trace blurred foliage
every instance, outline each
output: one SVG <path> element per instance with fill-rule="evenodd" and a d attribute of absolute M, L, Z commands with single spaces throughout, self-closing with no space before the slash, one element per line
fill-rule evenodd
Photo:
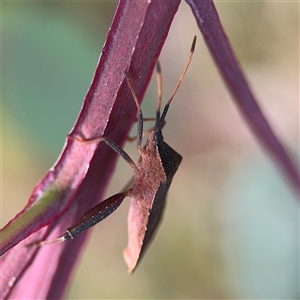
<path fill-rule="evenodd" d="M 194 58 L 186 77 L 172 104 L 164 130 L 165 140 L 183 156 L 183 163 L 175 177 L 168 198 L 168 205 L 162 225 L 153 243 L 135 274 L 128 276 L 121 253 L 127 242 L 126 220 L 129 200 L 109 218 L 95 228 L 90 242 L 83 256 L 69 291 L 69 298 L 298 298 L 299 261 L 298 208 L 295 199 L 280 172 L 257 142 L 239 114 L 214 65 L 205 45 L 199 38 Z M 89 85 L 115 9 L 118 2 L 8 2 L 2 3 L 2 204 L 1 226 L 13 217 L 25 204 L 35 184 L 53 163 L 59 154 L 66 135 L 74 124 Z M 294 156 L 299 153 L 299 86 L 299 11 L 297 2 L 215 2 L 224 27 L 260 104 L 275 130 Z M 189 8 L 182 2 L 161 55 L 164 84 L 164 100 L 170 95 L 183 68 L 193 35 L 200 35 Z M 107 195 L 118 192 L 132 174 L 130 168 L 121 160 Z M 156 104 L 156 85 L 153 79 L 143 105 L 145 117 L 153 116 Z M 126 145 L 126 150 L 137 159 L 135 147 L 134 143 Z"/>

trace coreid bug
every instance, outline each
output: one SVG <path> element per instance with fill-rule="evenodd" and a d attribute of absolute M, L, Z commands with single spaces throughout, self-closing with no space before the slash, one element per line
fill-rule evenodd
<path fill-rule="evenodd" d="M 170 98 L 164 108 L 162 116 L 160 112 L 162 93 L 162 85 L 160 64 L 157 61 L 158 97 L 155 122 L 154 128 L 149 132 L 147 140 L 142 148 L 143 123 L 144 119 L 140 105 L 129 77 L 129 73 L 125 73 L 126 80 L 131 91 L 138 110 L 137 115 L 137 148 L 140 154 L 140 158 L 137 165 L 133 161 L 126 152 L 111 140 L 105 137 L 96 138 L 88 140 L 84 140 L 74 137 L 69 137 L 83 143 L 104 142 L 122 157 L 132 168 L 134 172 L 134 179 L 132 187 L 120 193 L 114 195 L 103 201 L 88 211 L 70 227 L 66 230 L 65 234 L 55 239 L 42 241 L 33 244 L 38 245 L 42 245 L 57 242 L 62 242 L 73 238 L 80 233 L 100 222 L 118 208 L 126 196 L 131 197 L 131 201 L 128 219 L 128 244 L 123 253 L 129 272 L 133 272 L 140 260 L 150 242 L 161 219 L 166 200 L 166 195 L 168 191 L 169 187 L 182 159 L 181 155 L 164 142 L 162 131 L 168 109 L 179 87 L 191 61 L 196 43 L 196 35 L 193 40 L 189 56 L 184 69 Z"/>

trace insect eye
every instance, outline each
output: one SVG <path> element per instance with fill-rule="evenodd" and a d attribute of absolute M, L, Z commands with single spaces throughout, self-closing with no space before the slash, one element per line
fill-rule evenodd
<path fill-rule="evenodd" d="M 157 146 L 159 142 L 158 140 L 158 136 L 159 135 L 155 134 L 152 141 L 152 144 L 155 148 Z"/>

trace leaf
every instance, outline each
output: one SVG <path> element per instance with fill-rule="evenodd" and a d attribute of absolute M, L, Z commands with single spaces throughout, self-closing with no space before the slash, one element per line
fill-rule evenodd
<path fill-rule="evenodd" d="M 59 235 L 75 220 L 98 201 L 112 172 L 116 157 L 115 153 L 104 144 L 84 144 L 72 139 L 67 139 L 65 146 L 57 162 L 42 180 L 37 185 L 27 205 L 1 232 L 1 253 L 14 246 L 1 260 L 2 279 L 1 292 L 2 297 L 43 298 L 60 298 L 66 286 L 68 279 L 87 234 L 83 234 L 73 241 L 39 248 L 40 249 L 24 247 L 31 242 L 49 237 L 49 232 L 55 228 L 51 236 Z M 129 69 L 134 78 L 132 82 L 139 99 L 141 99 L 149 82 L 155 63 L 163 45 L 173 18 L 181 1 L 164 2 L 156 0 L 154 1 L 121 1 L 118 7 L 104 47 L 91 85 L 85 98 L 83 107 L 71 135 L 86 138 L 105 136 L 109 137 L 117 143 L 122 146 L 135 117 L 136 111 L 135 105 L 125 81 L 124 72 Z M 46 196 L 54 188 L 56 195 Z M 31 263 L 31 266 L 20 281 L 21 276 Z M 25 222 L 19 222 L 19 218 L 25 218 Z M 36 211 L 32 220 L 32 211 Z M 51 264 L 47 263 L 51 255 Z M 37 209 L 41 204 L 44 209 Z"/>
<path fill-rule="evenodd" d="M 198 26 L 202 33 L 205 41 L 218 68 L 237 105 L 251 129 L 254 133 L 260 142 L 276 161 L 284 173 L 291 186 L 295 189 L 298 195 L 300 191 L 300 178 L 299 171 L 295 163 L 290 157 L 288 153 L 271 128 L 248 85 L 241 69 L 238 64 L 225 33 L 220 22 L 218 15 L 212 0 L 185 0 L 190 6 L 198 24 Z"/>

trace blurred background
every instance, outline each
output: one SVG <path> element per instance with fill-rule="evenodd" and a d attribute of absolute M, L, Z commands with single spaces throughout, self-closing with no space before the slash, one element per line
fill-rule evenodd
<path fill-rule="evenodd" d="M 160 229 L 142 262 L 133 275 L 128 275 L 122 254 L 127 242 L 127 218 L 129 199 L 111 216 L 95 228 L 78 264 L 66 297 L 74 299 L 109 298 L 299 298 L 299 221 L 297 200 L 279 169 L 263 149 L 247 126 L 223 83 L 203 41 L 189 7 L 183 1 L 175 18 L 160 58 L 163 74 L 165 102 L 171 94 L 186 61 L 193 36 L 198 34 L 198 42 L 192 63 L 169 111 L 164 131 L 165 141 L 183 155 L 183 161 L 169 191 L 167 209 Z M 95 2 L 2 2 L 2 161 L 1 228 L 25 206 L 34 186 L 53 164 L 61 151 L 66 135 L 74 124 L 93 75 L 98 58 L 117 5 L 116 1 Z M 222 23 L 261 107 L 275 131 L 298 164 L 299 146 L 299 4 L 290 2 L 235 2 L 215 2 Z M 120 191 L 132 174 L 131 168 L 119 160 L 116 172 L 106 194 L 108 196 Z M 145 117 L 154 117 L 157 95 L 156 81 L 153 77 L 142 106 Z M 134 159 L 138 159 L 134 143 L 126 145 L 125 149 Z"/>

